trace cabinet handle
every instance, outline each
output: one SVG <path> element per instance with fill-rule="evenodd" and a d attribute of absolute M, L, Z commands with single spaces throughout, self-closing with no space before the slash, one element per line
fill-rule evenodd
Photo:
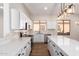
<path fill-rule="evenodd" d="M 25 45 L 24 50 L 26 47 Z"/>
<path fill-rule="evenodd" d="M 24 55 L 24 53 L 21 54 Z"/>
<path fill-rule="evenodd" d="M 56 51 L 54 51 L 57 53 L 58 56 L 60 54 Z"/>
<path fill-rule="evenodd" d="M 18 54 L 19 57 L 21 54 Z"/>
<path fill-rule="evenodd" d="M 54 43 L 53 46 L 55 47 Z"/>
<path fill-rule="evenodd" d="M 63 56 L 64 56 L 61 52 L 59 53 Z"/>
<path fill-rule="evenodd" d="M 28 44 L 31 44 L 29 41 Z"/>
<path fill-rule="evenodd" d="M 51 42 L 50 39 L 49 42 Z"/>

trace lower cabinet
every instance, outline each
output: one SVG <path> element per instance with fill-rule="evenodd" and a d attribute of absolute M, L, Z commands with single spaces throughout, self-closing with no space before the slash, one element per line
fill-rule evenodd
<path fill-rule="evenodd" d="M 33 42 L 35 43 L 44 42 L 44 34 L 42 33 L 35 33 L 33 37 Z"/>
<path fill-rule="evenodd" d="M 52 40 L 48 39 L 48 49 L 49 51 L 51 56 L 67 56 L 67 54 L 62 51 Z"/>
<path fill-rule="evenodd" d="M 32 41 L 28 42 L 27 43 L 23 48 L 19 49 L 19 51 L 17 55 L 18 56 L 29 56 L 31 51 L 31 42 Z"/>
<path fill-rule="evenodd" d="M 52 41 L 50 40 L 48 40 L 48 48 L 51 56 L 55 55 L 54 54 L 54 49 L 52 45 Z"/>
<path fill-rule="evenodd" d="M 31 42 L 28 42 L 26 50 L 26 56 L 29 56 L 31 51 Z"/>

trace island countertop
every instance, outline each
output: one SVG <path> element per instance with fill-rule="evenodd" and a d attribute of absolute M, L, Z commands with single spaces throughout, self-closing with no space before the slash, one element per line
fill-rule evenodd
<path fill-rule="evenodd" d="M 48 36 L 48 38 L 52 41 L 64 52 L 69 56 L 79 56 L 79 41 L 77 41 L 73 39 L 72 39 L 62 36 L 52 37 L 54 36 Z"/>

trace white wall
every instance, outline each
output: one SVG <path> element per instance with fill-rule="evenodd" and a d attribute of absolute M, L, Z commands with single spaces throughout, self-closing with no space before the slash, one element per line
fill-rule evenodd
<path fill-rule="evenodd" d="M 56 29 L 56 20 L 52 20 L 54 19 L 50 20 L 47 20 L 47 29 Z"/>
<path fill-rule="evenodd" d="M 79 16 L 77 15 L 72 15 L 69 17 L 67 18 L 71 20 L 71 25 L 70 36 L 72 39 L 79 40 L 79 25 L 75 24 L 75 22 L 79 21 Z"/>

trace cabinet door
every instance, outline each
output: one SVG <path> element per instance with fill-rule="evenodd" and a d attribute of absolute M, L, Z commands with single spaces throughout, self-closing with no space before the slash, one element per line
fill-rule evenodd
<path fill-rule="evenodd" d="M 20 13 L 19 11 L 15 9 L 11 9 L 11 29 L 19 29 L 20 16 L 19 17 Z"/>
<path fill-rule="evenodd" d="M 26 55 L 29 56 L 31 49 L 31 42 L 28 42 L 27 45 L 26 51 Z"/>
<path fill-rule="evenodd" d="M 33 42 L 44 42 L 44 34 L 43 34 L 38 33 L 34 35 Z"/>
<path fill-rule="evenodd" d="M 26 56 L 29 56 L 31 49 L 29 46 L 26 50 Z"/>
<path fill-rule="evenodd" d="M 50 42 L 52 41 L 48 40 L 48 49 L 51 55 L 51 46 Z"/>
<path fill-rule="evenodd" d="M 51 40 L 48 40 L 48 48 L 51 55 L 52 57 L 53 55 L 53 48 Z"/>
<path fill-rule="evenodd" d="M 50 40 L 48 40 L 48 48 L 51 55 L 52 56 L 57 56 L 58 55 L 57 51 L 57 47 L 54 42 L 53 42 Z"/>
<path fill-rule="evenodd" d="M 58 50 L 59 56 L 67 56 L 67 54 L 58 47 L 57 50 Z"/>

